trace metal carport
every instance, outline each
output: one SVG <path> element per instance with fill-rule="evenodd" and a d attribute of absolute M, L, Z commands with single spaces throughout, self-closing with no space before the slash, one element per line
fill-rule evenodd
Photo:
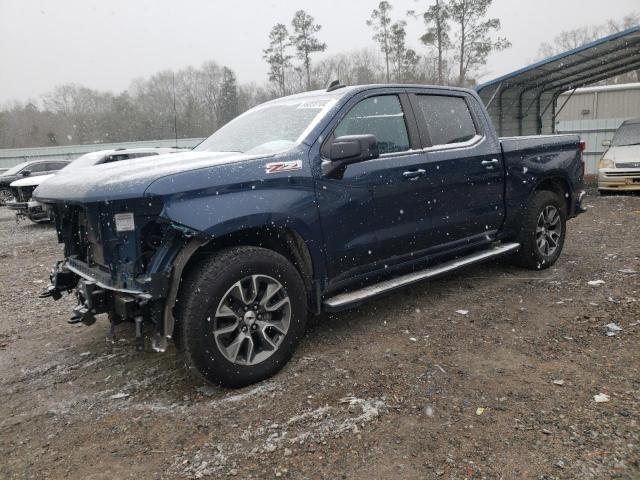
<path fill-rule="evenodd" d="M 476 90 L 486 105 L 500 136 L 511 136 L 550 133 L 555 133 L 555 118 L 565 103 L 556 106 L 556 101 L 561 93 L 574 90 L 640 68 L 640 25 L 594 41 L 585 45 L 549 58 L 481 85 Z"/>

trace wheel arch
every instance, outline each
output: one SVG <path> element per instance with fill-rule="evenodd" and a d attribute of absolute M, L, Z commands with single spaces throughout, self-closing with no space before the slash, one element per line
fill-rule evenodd
<path fill-rule="evenodd" d="M 530 199 L 537 191 L 549 191 L 558 195 L 564 202 L 568 216 L 572 210 L 572 192 L 570 184 L 564 176 L 559 174 L 557 175 L 544 176 L 536 185 L 533 189 L 530 195 Z"/>

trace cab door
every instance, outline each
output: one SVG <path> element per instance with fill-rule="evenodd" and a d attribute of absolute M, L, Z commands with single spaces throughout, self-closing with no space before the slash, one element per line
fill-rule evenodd
<path fill-rule="evenodd" d="M 435 249 L 444 251 L 466 245 L 474 245 L 493 241 L 504 218 L 504 179 L 505 171 L 499 143 L 492 132 L 487 131 L 487 121 L 476 99 L 466 92 L 418 89 L 409 94 L 422 137 L 429 143 L 424 150 L 427 173 L 422 192 L 424 202 L 428 207 L 431 238 L 425 242 Z"/>
<path fill-rule="evenodd" d="M 397 258 L 404 257 L 416 249 L 416 241 L 425 225 L 421 220 L 424 214 L 417 202 L 425 172 L 425 156 L 419 155 L 420 141 L 412 109 L 403 89 L 385 89 L 383 93 L 364 92 L 348 104 L 336 124 L 331 127 L 319 155 L 326 160 L 328 147 L 333 139 L 345 135 L 372 134 L 376 136 L 380 158 L 350 165 L 340 178 L 319 177 L 315 183 L 326 252 L 327 268 L 330 281 L 338 282 L 363 275 L 386 267 Z"/>

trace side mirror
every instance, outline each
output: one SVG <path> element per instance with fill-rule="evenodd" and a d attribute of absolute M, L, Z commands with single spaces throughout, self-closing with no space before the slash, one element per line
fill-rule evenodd
<path fill-rule="evenodd" d="M 606 140 L 602 141 L 602 146 L 605 147 L 610 147 L 611 145 L 611 141 L 609 140 Z"/>
<path fill-rule="evenodd" d="M 330 146 L 329 155 L 329 160 L 323 164 L 323 172 L 326 177 L 336 173 L 342 174 L 348 165 L 374 159 L 379 157 L 379 152 L 377 140 L 375 135 L 365 134 L 367 135 L 350 135 L 338 137 L 333 140 Z"/>
<path fill-rule="evenodd" d="M 26 177 L 31 175 L 31 171 L 27 170 L 25 170 L 21 172 L 21 175 L 25 177 Z"/>

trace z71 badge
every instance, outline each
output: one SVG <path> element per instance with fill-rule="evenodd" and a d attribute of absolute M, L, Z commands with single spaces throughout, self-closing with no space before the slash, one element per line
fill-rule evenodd
<path fill-rule="evenodd" d="M 282 173 L 298 170 L 302 168 L 302 160 L 297 160 L 295 161 L 279 162 L 275 162 L 267 164 L 265 168 L 267 174 Z"/>

